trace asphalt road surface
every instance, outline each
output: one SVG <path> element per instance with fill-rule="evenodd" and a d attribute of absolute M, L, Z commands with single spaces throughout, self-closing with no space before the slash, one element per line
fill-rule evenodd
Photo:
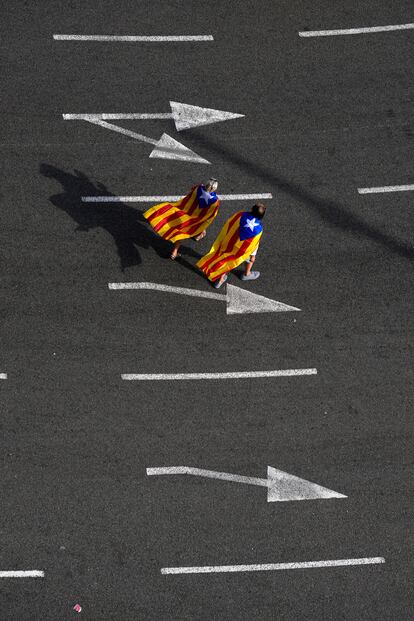
<path fill-rule="evenodd" d="M 44 577 L 0 578 L 0 616 L 1 620 L 166 620 L 408 621 L 413 619 L 412 550 L 413 213 L 413 192 L 358 194 L 358 188 L 413 184 L 414 92 L 412 77 L 414 30 L 309 38 L 298 37 L 300 31 L 414 23 L 413 0 L 356 2 L 250 1 L 83 0 L 66 2 L 9 0 L 2 8 L 1 168 L 1 335 L 0 380 L 2 485 L 0 571 L 43 571 Z M 230 283 L 299 308 L 301 312 L 227 315 L 223 302 L 152 291 L 110 291 L 108 282 L 150 282 L 205 291 L 213 291 L 192 266 L 209 247 L 225 217 L 250 202 L 225 202 L 205 241 L 186 243 L 182 262 L 168 262 L 169 245 L 152 233 L 140 214 L 148 205 L 132 203 L 84 204 L 81 196 L 181 194 L 211 174 L 220 180 L 219 193 L 271 193 L 257 265 L 261 279 L 242 284 L 233 273 Z M 246 116 L 177 133 L 171 120 L 121 120 L 112 122 L 157 141 L 165 132 L 212 164 L 149 158 L 152 145 L 87 122 L 63 120 L 62 113 L 169 113 L 169 100 L 242 114 Z M 269 503 L 263 487 L 190 476 L 147 477 L 146 467 L 184 466 L 264 478 L 267 465 L 344 494 L 346 498 Z M 317 368 L 316 376 L 179 381 L 123 381 L 121 373 L 209 373 Z M 234 573 L 162 574 L 162 568 L 271 564 L 382 557 L 386 563 Z M 53 40 L 56 34 L 213 35 L 214 42 L 83 42 Z"/>

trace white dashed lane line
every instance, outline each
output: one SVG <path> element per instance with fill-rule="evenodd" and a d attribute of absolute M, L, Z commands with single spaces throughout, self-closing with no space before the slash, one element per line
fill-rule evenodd
<path fill-rule="evenodd" d="M 329 560 L 302 562 L 263 564 L 235 565 L 204 566 L 186 567 L 169 567 L 161 569 L 161 574 L 165 575 L 170 574 L 184 574 L 207 573 L 247 572 L 264 571 L 269 571 L 318 568 L 337 567 L 386 563 L 384 557 L 373 557 L 371 558 L 357 558 L 333 560 Z"/>
<path fill-rule="evenodd" d="M 162 374 L 122 374 L 121 379 L 129 381 L 133 380 L 144 381 L 181 380 L 200 380 L 223 379 L 272 378 L 270 377 L 285 377 L 309 375 L 317 375 L 317 368 L 304 368 L 302 369 L 289 369 L 281 370 L 259 371 L 232 372 L 216 373 L 184 373 Z"/>
<path fill-rule="evenodd" d="M 374 33 L 414 29 L 414 23 L 406 23 L 408 24 L 393 25 L 369 27 L 342 29 L 311 31 L 302 31 L 298 33 L 300 37 L 322 37 L 344 35 L 369 34 Z"/>
<path fill-rule="evenodd" d="M 177 201 L 184 197 L 181 195 L 154 195 L 152 196 L 139 195 L 135 196 L 82 196 L 82 202 L 106 203 L 117 202 L 128 203 L 126 202 L 150 203 L 174 201 Z M 224 194 L 219 196 L 221 201 L 261 200 L 269 200 L 273 198 L 272 193 L 252 193 L 248 194 Z"/>
<path fill-rule="evenodd" d="M 116 42 L 200 42 L 209 42 L 214 41 L 213 35 L 90 35 L 68 34 L 54 34 L 53 39 L 57 41 L 73 41 Z"/>
<path fill-rule="evenodd" d="M 410 191 L 414 191 L 414 184 L 405 185 L 385 186 L 372 187 L 358 188 L 358 193 L 362 195 L 366 194 L 383 193 L 401 192 Z"/>
<path fill-rule="evenodd" d="M 42 578 L 45 576 L 44 571 L 38 570 L 27 570 L 23 571 L 19 570 L 15 571 L 11 570 L 12 571 L 0 571 L 0 578 Z"/>

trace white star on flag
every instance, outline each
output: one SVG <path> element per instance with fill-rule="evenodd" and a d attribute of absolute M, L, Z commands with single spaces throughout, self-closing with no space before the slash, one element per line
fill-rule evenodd
<path fill-rule="evenodd" d="M 201 188 L 201 194 L 200 199 L 203 200 L 208 204 L 208 203 L 211 198 L 211 194 L 203 188 Z"/>
<path fill-rule="evenodd" d="M 248 228 L 253 232 L 254 232 L 254 228 L 260 224 L 255 221 L 255 218 L 250 219 L 250 221 L 247 217 L 246 221 L 246 225 L 245 223 L 244 228 Z"/>

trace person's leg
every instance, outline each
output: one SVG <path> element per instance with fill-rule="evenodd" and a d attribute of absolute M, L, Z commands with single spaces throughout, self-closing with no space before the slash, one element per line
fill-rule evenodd
<path fill-rule="evenodd" d="M 181 241 L 179 241 L 174 244 L 173 250 L 170 256 L 171 259 L 174 260 L 179 256 L 179 249 L 181 245 Z"/>
<path fill-rule="evenodd" d="M 224 282 L 226 282 L 228 278 L 228 274 L 226 273 L 227 274 L 223 274 L 219 279 L 214 282 L 213 286 L 217 289 L 221 287 Z"/>
<path fill-rule="evenodd" d="M 206 232 L 205 230 L 203 231 L 193 239 L 195 239 L 195 241 L 199 241 L 205 237 L 206 236 Z"/>
<path fill-rule="evenodd" d="M 251 272 L 254 262 L 255 258 L 252 256 L 249 261 L 246 261 L 245 270 L 245 276 L 250 276 Z"/>

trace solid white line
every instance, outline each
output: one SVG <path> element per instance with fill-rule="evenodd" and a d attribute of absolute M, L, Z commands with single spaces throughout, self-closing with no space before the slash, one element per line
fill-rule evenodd
<path fill-rule="evenodd" d="M 111 290 L 155 290 L 165 292 L 191 296 L 196 297 L 212 299 L 217 299 L 222 301 L 226 301 L 226 294 L 222 294 L 185 288 L 171 286 L 147 282 L 119 282 L 117 283 L 108 283 L 108 288 Z"/>
<path fill-rule="evenodd" d="M 26 571 L 0 571 L 0 578 L 33 578 L 44 577 L 44 571 L 36 570 L 28 570 Z"/>
<path fill-rule="evenodd" d="M 358 188 L 358 193 L 361 194 L 384 193 L 393 192 L 410 191 L 414 191 L 414 183 L 409 185 L 385 186 L 374 187 Z"/>
<path fill-rule="evenodd" d="M 340 35 L 347 35 L 371 33 L 414 29 L 414 23 L 408 23 L 406 24 L 369 27 L 342 29 L 311 31 L 305 31 L 299 32 L 299 37 L 318 37 Z"/>
<path fill-rule="evenodd" d="M 184 197 L 181 195 L 154 195 L 152 196 L 83 196 L 81 200 L 84 202 L 141 202 L 145 203 L 150 202 L 160 202 L 177 201 Z M 219 196 L 221 201 L 244 200 L 249 200 L 272 199 L 273 197 L 271 193 L 253 193 L 251 194 L 224 194 Z"/>
<path fill-rule="evenodd" d="M 7 374 L 5 373 L 0 373 L 0 379 L 6 380 L 7 378 Z"/>
<path fill-rule="evenodd" d="M 245 572 L 254 571 L 266 571 L 315 568 L 326 567 L 352 566 L 357 565 L 380 564 L 385 563 L 384 557 L 373 557 L 371 558 L 362 558 L 303 562 L 264 564 L 238 565 L 211 566 L 191 567 L 170 567 L 161 569 L 161 574 L 182 574 L 205 573 Z"/>
<path fill-rule="evenodd" d="M 85 120 L 93 124 L 95 124 L 107 129 L 117 132 L 145 143 L 157 146 L 159 141 L 137 133 L 132 131 L 96 118 L 92 117 Z"/>
<path fill-rule="evenodd" d="M 198 380 L 221 379 L 229 379 L 271 377 L 285 377 L 292 376 L 313 375 L 317 374 L 317 368 L 306 368 L 302 369 L 289 369 L 283 370 L 261 371 L 232 372 L 218 373 L 196 373 L 156 374 L 121 374 L 122 380 L 139 380 L 143 381 L 148 380 Z"/>
<path fill-rule="evenodd" d="M 125 35 L 81 35 L 53 34 L 53 40 L 76 41 L 95 41 L 118 42 L 196 42 L 213 41 L 214 39 L 212 35 L 163 35 L 159 36 Z"/>

